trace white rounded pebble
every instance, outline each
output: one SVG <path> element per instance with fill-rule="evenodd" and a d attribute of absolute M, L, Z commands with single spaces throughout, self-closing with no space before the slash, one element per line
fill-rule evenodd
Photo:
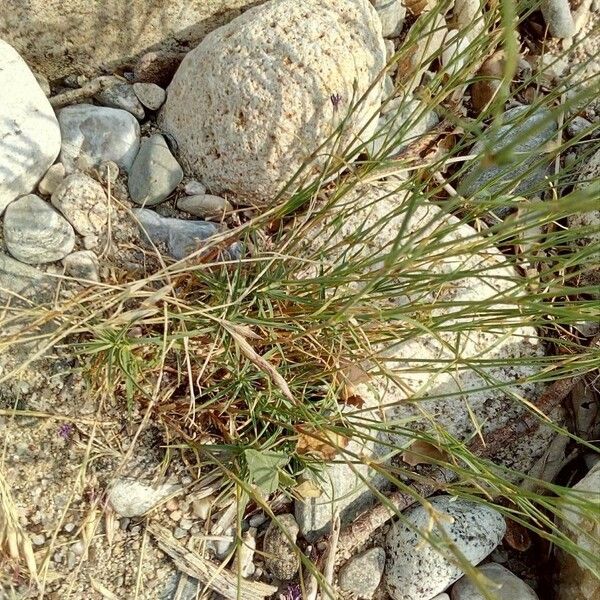
<path fill-rule="evenodd" d="M 539 600 L 538 596 L 525 582 L 501 565 L 494 563 L 488 563 L 478 568 L 477 571 L 492 583 L 487 590 L 493 594 L 496 600 Z M 451 596 L 452 600 L 486 600 L 486 597 L 482 591 L 481 587 L 472 582 L 467 576 L 463 576 L 453 587 L 451 591 Z"/>
<path fill-rule="evenodd" d="M 50 167 L 38 185 L 38 190 L 40 194 L 48 196 L 52 194 L 65 178 L 65 169 L 62 163 L 56 163 Z"/>

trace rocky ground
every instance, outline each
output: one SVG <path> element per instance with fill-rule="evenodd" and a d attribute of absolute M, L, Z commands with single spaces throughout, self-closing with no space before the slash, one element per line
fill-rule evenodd
<path fill-rule="evenodd" d="M 306 478 L 307 489 L 319 488 L 319 495 L 291 500 L 278 495 L 269 510 L 252 501 L 238 518 L 236 502 L 220 477 L 200 463 L 148 403 L 127 402 L 121 389 L 98 385 L 89 358 L 76 355 L 82 323 L 54 344 L 53 331 L 64 331 L 68 306 L 98 306 L 120 319 L 153 307 L 151 302 L 132 304 L 136 282 L 151 278 L 172 262 L 238 261 L 252 254 L 236 233 L 256 215 L 266 212 L 291 175 L 297 172 L 296 186 L 310 182 L 327 167 L 335 174 L 348 165 L 329 164 L 340 148 L 368 159 L 410 150 L 448 121 L 424 100 L 422 85 L 441 73 L 448 78 L 461 72 L 460 54 L 481 31 L 479 2 L 456 0 L 445 13 L 422 0 L 271 1 L 215 30 L 189 53 L 162 50 L 143 55 L 133 66 L 96 77 L 76 72 L 50 81 L 30 68 L 8 41 L 0 40 L 0 296 L 4 307 L 0 340 L 0 426 L 2 445 L 0 500 L 0 549 L 7 553 L 0 567 L 0 598 L 112 599 L 273 598 L 296 600 L 312 598 L 307 577 L 300 580 L 299 548 L 322 568 L 335 513 L 346 526 L 375 501 L 364 483 L 388 491 L 368 463 L 383 457 L 385 443 L 400 447 L 406 436 L 397 432 L 351 440 L 345 450 L 370 459 L 356 465 L 342 461 L 326 463 L 326 480 Z M 337 558 L 332 597 L 389 600 L 466 600 L 483 598 L 460 567 L 422 540 L 414 528 L 427 529 L 433 515 L 470 567 L 501 586 L 500 600 L 550 599 L 555 581 L 547 575 L 549 545 L 491 507 L 439 493 L 429 507 L 405 505 L 404 520 L 387 521 Z M 584 159 L 571 188 L 585 190 L 597 185 L 600 174 L 599 124 L 600 14 L 596 1 L 577 4 L 550 0 L 522 24 L 518 82 L 538 73 L 539 86 L 526 85 L 503 108 L 500 129 L 485 129 L 472 154 L 513 141 L 516 153 L 545 147 L 559 136 L 581 142 L 559 161 Z M 402 386 L 379 374 L 355 385 L 363 404 L 358 422 L 410 419 L 416 431 L 428 428 L 425 410 L 460 440 L 471 438 L 474 418 L 490 438 L 526 414 L 503 389 L 470 394 L 468 407 L 437 398 L 424 399 L 419 411 L 405 402 L 426 384 L 442 397 L 458 389 L 477 390 L 484 380 L 476 370 L 422 374 L 413 360 L 450 361 L 457 334 L 451 328 L 435 338 L 423 337 L 375 348 L 376 357 L 402 364 Z M 308 225 L 298 245 L 298 256 L 309 264 L 300 276 L 307 279 L 327 272 L 350 251 L 376 260 L 366 269 L 376 271 L 400 227 L 422 244 L 434 233 L 452 244 L 479 234 L 478 230 L 431 202 L 418 208 L 409 220 L 397 214 L 366 244 L 349 243 L 349 234 L 390 214 L 408 198 L 391 185 L 400 175 L 392 174 L 378 187 L 366 182 L 349 196 L 351 209 L 340 231 L 334 217 Z M 531 359 L 511 367 L 494 367 L 486 373 L 525 397 L 540 398 L 536 359 L 546 350 L 534 327 L 505 322 L 499 331 L 468 331 L 464 358 Z M 549 163 L 531 157 L 499 165 L 477 158 L 454 181 L 449 171 L 440 180 L 449 196 L 496 198 L 507 181 L 520 180 L 512 195 L 530 198 L 546 192 Z M 515 272 L 499 249 L 424 262 L 421 270 L 441 274 L 485 267 L 488 280 L 465 276 L 453 289 L 427 291 L 425 301 L 471 302 L 508 297 Z M 548 426 L 493 453 L 496 463 L 524 472 L 546 467 L 553 435 Z M 563 556 L 565 599 L 593 598 L 600 586 L 590 571 Z M 567 111 L 568 125 L 559 121 L 535 100 L 559 90 L 563 102 L 585 88 L 593 93 Z M 498 80 L 477 83 L 466 90 L 461 110 L 475 116 L 498 91 Z M 589 400 L 579 404 L 577 435 L 594 437 L 597 400 L 592 390 L 581 391 Z M 428 14 L 431 28 L 406 58 L 379 74 Z M 570 216 L 569 226 L 592 228 L 600 223 L 599 210 Z M 589 452 L 583 481 L 580 489 L 594 490 L 600 470 Z M 487 56 L 479 74 L 493 75 L 504 55 Z M 119 304 L 100 305 L 116 288 L 132 291 Z M 593 256 L 582 283 L 596 285 L 600 278 Z M 508 218 L 514 205 L 503 204 L 490 213 L 492 221 Z M 590 339 L 599 331 L 595 322 L 581 323 L 583 337 Z M 461 317 L 444 308 L 443 316 L 455 324 Z M 396 296 L 388 302 L 397 307 L 411 299 Z M 322 263 L 308 261 L 322 245 Z M 580 240 L 582 246 L 600 238 L 598 232 Z M 553 415 L 561 423 L 566 420 L 564 406 Z M 348 114 L 353 97 L 364 101 Z M 416 467 L 418 474 L 432 476 L 428 467 Z M 561 80 L 569 78 L 571 89 L 560 90 Z M 439 234 L 439 222 L 453 227 Z M 29 578 L 34 561 L 38 579 Z"/>

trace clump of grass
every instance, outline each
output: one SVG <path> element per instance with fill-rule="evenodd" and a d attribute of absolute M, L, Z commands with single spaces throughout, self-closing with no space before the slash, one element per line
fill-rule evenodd
<path fill-rule="evenodd" d="M 166 429 L 186 459 L 226 477 L 226 492 L 237 495 L 241 515 L 250 501 L 269 511 L 269 493 L 293 500 L 301 476 L 316 469 L 330 447 L 336 460 L 361 461 L 364 457 L 346 454 L 344 439 L 370 439 L 373 431 L 427 442 L 441 452 L 432 462 L 454 473 L 456 480 L 443 488 L 449 493 L 493 504 L 513 519 L 597 570 L 593 557 L 563 534 L 555 521 L 569 502 L 592 517 L 598 507 L 554 482 L 538 481 L 472 453 L 464 439 L 440 427 L 432 413 L 424 415 L 429 427 L 417 429 L 409 423 L 360 423 L 361 408 L 352 385 L 365 374 L 366 364 L 395 382 L 403 378 L 402 364 L 378 361 L 379 348 L 424 337 L 440 340 L 453 351 L 453 358 L 433 361 L 412 356 L 410 368 L 436 377 L 439 373 L 473 371 L 480 375 L 482 388 L 461 393 L 501 392 L 535 415 L 536 397 L 523 397 L 514 386 L 538 391 L 555 381 L 584 377 L 592 387 L 600 361 L 600 349 L 577 330 L 578 323 L 600 319 L 597 289 L 581 281 L 600 251 L 599 242 L 578 243 L 589 232 L 567 228 L 567 216 L 597 207 L 595 188 L 573 189 L 578 170 L 598 147 L 593 141 L 556 136 L 555 143 L 543 148 L 531 170 L 554 159 L 556 167 L 538 187 L 544 199 L 522 199 L 511 192 L 519 182 L 509 182 L 501 197 L 471 199 L 458 196 L 454 186 L 473 159 L 468 150 L 498 118 L 508 99 L 522 99 L 533 89 L 532 107 L 547 107 L 555 119 L 566 125 L 570 105 L 588 99 L 587 92 L 566 101 L 569 89 L 581 90 L 568 78 L 557 87 L 545 87 L 537 70 L 516 76 L 518 22 L 530 17 L 534 4 L 503 2 L 485 12 L 486 31 L 473 38 L 460 56 L 461 69 L 450 76 L 440 69 L 417 90 L 424 110 L 437 110 L 443 121 L 431 143 L 408 147 L 398 158 L 389 152 L 423 114 L 416 112 L 402 128 L 386 133 L 387 140 L 378 156 L 365 158 L 360 147 L 338 148 L 319 179 L 277 200 L 273 208 L 210 243 L 195 259 L 168 265 L 136 281 L 117 281 L 86 291 L 45 316 L 58 326 L 44 340 L 45 348 L 65 341 L 80 357 L 91 386 L 127 411 L 138 405 Z M 524 357 L 462 357 L 459 343 L 473 331 L 515 331 L 520 327 L 534 327 L 544 352 Z M 475 80 L 482 60 L 501 46 L 507 55 L 506 74 L 497 96 L 483 113 L 474 116 L 460 101 L 467 85 Z M 394 208 L 355 231 L 344 231 L 367 184 L 383 197 L 404 198 Z M 478 301 L 444 300 L 444 293 L 466 279 L 484 281 L 503 276 L 506 284 L 495 294 Z M 281 460 L 274 462 L 276 491 L 267 493 L 247 457 L 255 450 Z M 221 262 L 212 251 L 233 234 L 253 251 L 240 261 Z M 398 460 L 376 466 L 394 485 L 407 488 L 416 471 Z M 573 447 L 597 453 L 597 447 L 546 414 L 537 414 L 541 423 L 570 438 Z M 403 65 L 432 16 L 426 14 L 392 61 Z M 397 234 L 375 254 L 365 250 L 392 222 L 399 223 Z M 530 374 L 516 381 L 499 380 L 494 373 L 500 368 L 530 368 Z M 320 459 L 299 449 L 299 440 L 309 430 L 320 445 Z M 497 262 L 464 262 L 464 256 L 497 255 L 500 247 L 507 269 L 499 275 Z M 442 207 L 416 226 L 408 226 L 415 210 L 433 204 Z M 519 208 L 509 219 L 496 218 L 494 209 L 507 203 Z M 510 153 L 486 148 L 486 159 L 495 163 L 511 159 Z M 576 148 L 576 159 L 563 168 L 560 158 Z M 460 264 L 450 272 L 434 268 L 443 262 Z M 464 223 L 471 224 L 479 233 L 464 238 Z M 442 49 L 435 49 L 423 62 L 438 61 Z M 320 236 L 309 237 L 318 223 L 327 224 Z"/>

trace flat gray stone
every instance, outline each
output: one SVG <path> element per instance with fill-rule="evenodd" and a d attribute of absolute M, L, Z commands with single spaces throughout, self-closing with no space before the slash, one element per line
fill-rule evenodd
<path fill-rule="evenodd" d="M 460 195 L 468 199 L 488 199 L 504 194 L 528 197 L 539 193 L 540 184 L 546 175 L 550 156 L 544 153 L 544 147 L 553 137 L 557 129 L 556 123 L 552 120 L 550 111 L 543 109 L 532 110 L 530 106 L 519 106 L 506 111 L 502 118 L 503 125 L 494 130 L 488 129 L 483 135 L 483 139 L 474 145 L 468 154 L 481 154 L 481 158 L 475 160 L 462 176 L 457 190 Z M 502 155 L 497 163 L 491 163 L 484 154 L 488 148 L 497 154 L 506 151 L 507 155 Z M 493 211 L 501 218 L 508 214 L 509 208 L 500 207 Z"/>
<path fill-rule="evenodd" d="M 75 172 L 64 179 L 52 195 L 51 200 L 52 204 L 71 224 L 78 233 L 83 236 L 94 235 L 100 235 L 106 227 L 108 220 L 108 200 L 103 188 L 98 182 L 82 172 Z"/>
<path fill-rule="evenodd" d="M 206 219 L 220 219 L 233 210 L 232 205 L 225 199 L 219 196 L 204 194 L 184 197 L 180 198 L 177 203 L 177 208 L 198 217 Z"/>
<path fill-rule="evenodd" d="M 37 264 L 52 262 L 62 259 L 73 250 L 75 243 L 75 234 L 73 228 L 68 221 L 47 203 L 36 195 L 30 194 L 11 203 L 6 210 L 4 221 L 4 240 L 7 248 L 11 255 L 24 263 Z"/>
<path fill-rule="evenodd" d="M 143 237 L 156 245 L 165 244 L 169 253 L 175 260 L 181 260 L 201 247 L 202 243 L 220 232 L 219 228 L 215 224 L 203 221 L 188 221 L 174 218 L 162 217 L 152 210 L 146 209 L 134 209 L 134 214 L 138 220 Z"/>
<path fill-rule="evenodd" d="M 352 592 L 359 598 L 366 599 L 370 599 L 378 588 L 384 571 L 386 555 L 384 549 L 380 547 L 375 547 L 353 557 L 340 569 L 338 577 L 338 582 L 341 589 L 345 591 Z"/>
<path fill-rule="evenodd" d="M 148 138 L 144 139 L 129 173 L 128 186 L 131 199 L 138 204 L 146 206 L 154 206 L 164 201 L 175 189 L 183 179 L 183 170 L 171 152 L 163 136 L 156 134 Z"/>
<path fill-rule="evenodd" d="M 0 301 L 4 303 L 9 299 L 11 302 L 18 301 L 18 296 L 35 299 L 42 302 L 47 301 L 53 296 L 57 280 L 47 275 L 40 270 L 19 261 L 4 253 L 0 252 Z"/>
<path fill-rule="evenodd" d="M 393 600 L 422 600 L 429 599 L 442 592 L 463 575 L 462 569 L 457 565 L 451 549 L 436 548 L 424 540 L 423 534 L 431 531 L 439 536 L 441 527 L 455 546 L 471 564 L 478 565 L 501 541 L 506 529 L 504 518 L 499 512 L 481 504 L 445 495 L 428 499 L 439 518 L 437 523 L 433 525 L 430 513 L 421 505 L 415 506 L 403 512 L 403 518 L 392 525 L 386 540 L 387 563 L 386 568 L 386 584 L 388 592 Z"/>
<path fill-rule="evenodd" d="M 94 167 L 105 161 L 111 160 L 128 172 L 138 152 L 140 140 L 140 130 L 139 123 L 133 115 L 125 110 L 81 104 L 63 108 L 57 113 L 62 137 L 60 160 L 64 165 L 67 173 L 71 173 L 81 167 L 81 162 L 85 163 L 85 168 Z"/>
<path fill-rule="evenodd" d="M 290 543 L 289 538 L 295 543 L 299 531 L 298 526 L 292 514 L 284 514 L 282 515 L 277 515 L 275 520 L 271 522 L 265 534 L 263 545 L 264 558 L 266 571 L 279 580 L 286 581 L 292 579 L 296 574 L 300 566 L 300 559 L 298 553 Z"/>
<path fill-rule="evenodd" d="M 401 34 L 406 13 L 406 8 L 402 0 L 372 0 L 372 3 L 376 10 L 382 25 L 382 37 L 389 38 L 397 37 Z"/>
<path fill-rule="evenodd" d="M 537 595 L 530 586 L 503 566 L 495 563 L 488 563 L 478 568 L 477 571 L 492 583 L 488 591 L 493 594 L 496 600 L 539 600 Z M 453 587 L 451 591 L 451 596 L 452 600 L 486 600 L 486 597 L 479 587 L 470 581 L 467 576 L 463 576 Z"/>
<path fill-rule="evenodd" d="M 166 91 L 161 87 L 153 83 L 147 83 L 139 82 L 133 84 L 133 89 L 142 105 L 151 110 L 154 111 L 158 110 L 166 100 Z"/>
<path fill-rule="evenodd" d="M 57 157 L 60 149 L 60 132 L 54 112 L 31 70 L 15 50 L 0 38 L 0 215 L 10 202 L 23 195 L 30 193 Z"/>
<path fill-rule="evenodd" d="M 569 38 L 575 35 L 576 29 L 570 6 L 569 0 L 542 0 L 541 5 L 541 10 L 551 35 L 558 38 Z"/>
<path fill-rule="evenodd" d="M 144 119 L 145 115 L 144 108 L 132 85 L 127 83 L 122 83 L 105 89 L 95 96 L 96 101 L 103 105 L 103 106 L 125 110 L 133 115 L 139 120 Z"/>

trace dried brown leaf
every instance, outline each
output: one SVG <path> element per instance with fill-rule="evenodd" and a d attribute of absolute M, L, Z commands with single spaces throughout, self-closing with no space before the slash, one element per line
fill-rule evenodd
<path fill-rule="evenodd" d="M 434 445 L 426 441 L 420 440 L 415 440 L 408 449 L 402 453 L 401 457 L 403 461 L 411 466 L 415 466 L 421 464 L 436 464 L 439 462 L 448 462 L 449 458 L 448 454 Z"/>
<path fill-rule="evenodd" d="M 296 451 L 300 454 L 310 455 L 325 460 L 332 460 L 338 454 L 339 450 L 347 446 L 349 439 L 333 431 L 325 430 L 318 430 L 312 427 L 298 426 L 297 429 L 299 433 L 297 442 Z"/>
<path fill-rule="evenodd" d="M 293 488 L 293 489 L 298 495 L 304 499 L 319 498 L 322 494 L 322 490 L 317 484 L 310 480 L 306 480 L 301 483 Z"/>

